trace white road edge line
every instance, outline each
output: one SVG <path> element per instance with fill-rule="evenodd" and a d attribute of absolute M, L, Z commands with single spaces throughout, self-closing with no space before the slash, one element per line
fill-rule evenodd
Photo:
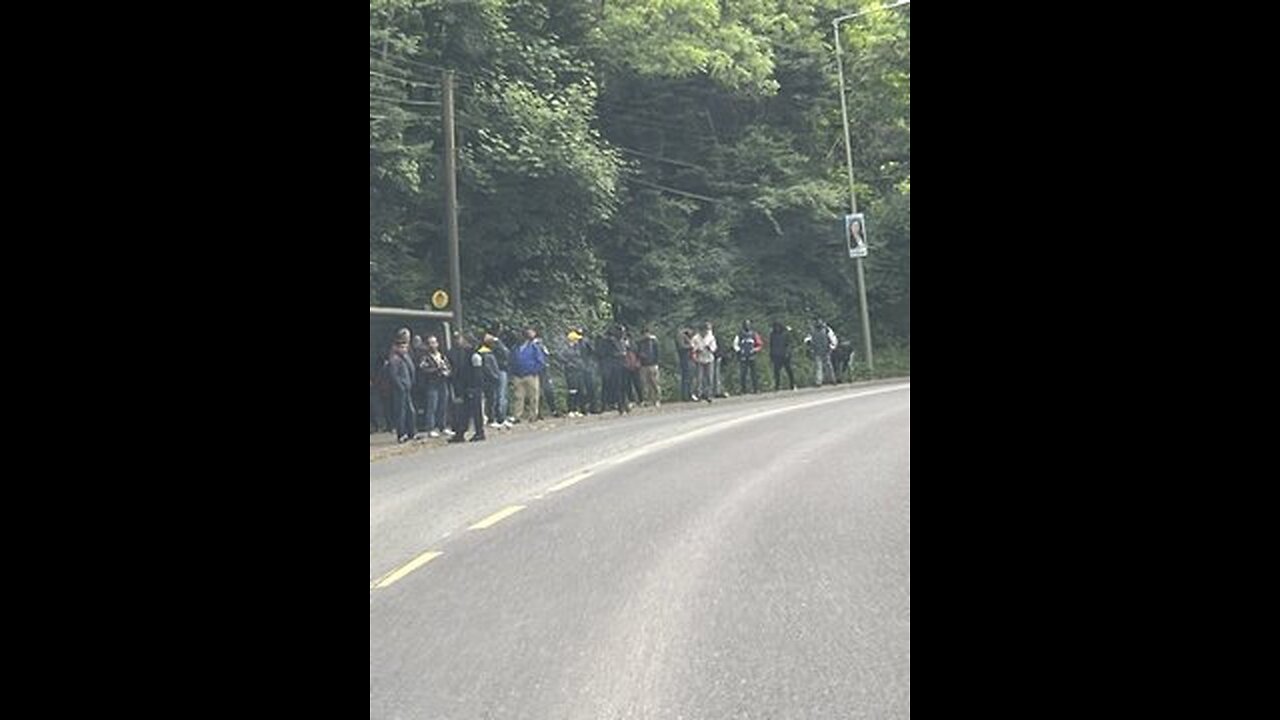
<path fill-rule="evenodd" d="M 753 413 L 737 418 L 725 421 L 716 421 L 674 438 L 658 441 L 607 459 L 574 472 L 565 479 L 542 492 L 547 494 L 567 488 L 604 469 L 626 463 L 648 454 L 740 425 L 780 414 L 841 401 L 911 389 L 909 383 L 874 389 L 820 399 L 776 409 Z"/>

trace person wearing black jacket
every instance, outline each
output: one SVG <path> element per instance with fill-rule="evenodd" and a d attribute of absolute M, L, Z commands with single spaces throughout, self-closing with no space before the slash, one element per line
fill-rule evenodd
<path fill-rule="evenodd" d="M 469 364 L 469 348 L 463 348 L 464 335 L 460 331 L 455 331 L 453 337 L 453 343 L 451 348 L 446 354 L 448 362 L 453 371 L 449 381 L 450 387 L 449 395 L 450 401 L 448 411 L 449 425 L 452 429 L 449 435 L 456 436 L 462 415 L 462 408 L 465 400 L 460 374 L 464 366 Z"/>
<path fill-rule="evenodd" d="M 598 414 L 602 412 L 599 389 L 601 382 L 601 375 L 596 344 L 588 335 L 585 327 L 578 327 L 577 332 L 581 337 L 578 346 L 582 358 L 584 371 L 584 382 L 583 387 L 584 395 L 581 412 L 586 413 Z"/>
<path fill-rule="evenodd" d="M 646 324 L 643 329 L 643 334 L 636 343 L 636 351 L 640 364 L 640 376 L 644 393 L 643 399 L 656 407 L 660 407 L 659 373 L 658 358 L 658 341 L 656 336 L 652 331 L 652 327 Z"/>
<path fill-rule="evenodd" d="M 623 385 L 626 373 L 624 362 L 626 350 L 622 337 L 622 327 L 614 325 L 601 339 L 597 348 L 602 373 L 604 377 L 604 407 L 607 411 L 612 405 L 617 407 L 619 414 L 629 412 Z"/>
<path fill-rule="evenodd" d="M 780 321 L 774 321 L 769 338 L 769 348 L 776 391 L 780 390 L 781 378 L 781 371 L 785 369 L 789 382 L 791 391 L 796 389 L 791 361 L 790 328 L 785 327 Z"/>
<path fill-rule="evenodd" d="M 559 355 L 563 364 L 567 391 L 567 417 L 579 417 L 584 415 L 586 408 L 584 404 L 586 371 L 585 365 L 586 361 L 582 352 L 582 335 L 574 329 L 570 329 L 566 336 L 568 342 Z"/>
<path fill-rule="evenodd" d="M 497 357 L 493 344 L 500 341 L 492 335 L 486 335 L 482 344 L 477 350 L 481 358 L 482 381 L 484 404 L 484 415 L 488 418 L 489 427 L 497 429 L 504 427 L 499 420 L 499 385 L 501 378 Z"/>
<path fill-rule="evenodd" d="M 457 417 L 455 427 L 455 436 L 447 442 L 452 443 L 460 443 L 465 441 L 464 435 L 469 425 L 474 425 L 474 431 L 470 441 L 483 441 L 485 437 L 485 429 L 483 419 L 482 398 L 484 387 L 484 376 L 483 359 L 471 339 L 464 333 L 455 348 L 459 362 L 455 367 L 455 391 L 459 393 L 462 401 L 457 407 Z"/>

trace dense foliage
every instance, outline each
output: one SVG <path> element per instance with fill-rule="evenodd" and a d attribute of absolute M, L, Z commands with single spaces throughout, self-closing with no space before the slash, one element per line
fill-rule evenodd
<path fill-rule="evenodd" d="M 841 218 L 849 206 L 831 19 L 873 4 L 824 0 L 370 0 L 370 303 L 421 308 L 432 289 L 447 286 L 440 94 L 441 68 L 456 70 L 462 282 L 467 321 L 501 319 L 513 324 L 536 322 L 557 331 L 570 322 L 598 326 L 611 317 L 634 326 L 650 320 L 665 338 L 672 327 L 708 318 L 723 325 L 751 317 L 760 326 L 777 316 L 797 325 L 818 313 L 846 337 L 858 336 L 855 266 L 844 251 Z M 865 267 L 875 342 L 910 347 L 910 5 L 851 19 L 841 25 L 859 210 L 867 214 L 871 251 Z"/>

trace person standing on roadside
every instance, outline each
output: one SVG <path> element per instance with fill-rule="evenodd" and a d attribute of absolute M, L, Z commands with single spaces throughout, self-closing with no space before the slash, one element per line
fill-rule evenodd
<path fill-rule="evenodd" d="M 585 413 L 585 394 L 584 390 L 586 373 L 585 362 L 582 352 L 582 335 L 572 328 L 566 335 L 567 345 L 560 355 L 564 368 L 567 392 L 567 417 L 582 417 Z"/>
<path fill-rule="evenodd" d="M 482 398 L 484 387 L 484 362 L 482 357 L 470 336 L 463 333 L 455 349 L 459 349 L 464 364 L 456 370 L 455 386 L 462 396 L 462 401 L 458 407 L 458 417 L 454 436 L 447 442 L 452 443 L 460 443 L 465 441 L 464 436 L 469 425 L 475 427 L 470 441 L 474 442 L 486 440 L 482 403 Z"/>
<path fill-rule="evenodd" d="M 532 422 L 537 419 L 540 399 L 540 377 L 547 364 L 547 354 L 535 330 L 530 327 L 525 330 L 525 340 L 512 354 L 511 372 L 513 376 L 514 394 L 514 403 L 513 414 L 517 417 L 516 422 Z"/>
<path fill-rule="evenodd" d="M 831 360 L 831 352 L 838 344 L 836 335 L 823 319 L 818 318 L 815 323 L 809 336 L 805 337 L 805 342 L 809 344 L 814 357 L 815 367 L 815 384 L 820 386 L 826 383 L 834 383 L 836 379 Z"/>
<path fill-rule="evenodd" d="M 696 388 L 691 396 L 694 401 L 701 399 L 710 404 L 715 391 L 714 382 L 714 364 L 716 359 L 717 345 L 711 322 L 705 321 L 700 332 L 691 338 L 691 347 L 694 361 L 698 369 Z"/>
<path fill-rule="evenodd" d="M 676 354 L 679 362 L 680 374 L 680 401 L 690 401 L 692 394 L 693 372 L 692 347 L 692 339 L 694 332 L 690 327 L 682 327 L 677 332 L 675 340 Z"/>
<path fill-rule="evenodd" d="M 796 389 L 791 361 L 790 328 L 785 326 L 779 321 L 775 321 L 772 326 L 772 331 L 769 338 L 769 349 L 775 385 L 775 392 L 780 389 L 782 369 L 786 371 L 791 391 Z"/>
<path fill-rule="evenodd" d="M 650 404 L 654 407 L 660 407 L 659 371 L 658 358 L 658 340 L 652 329 L 652 325 L 646 324 L 643 328 L 641 337 L 636 343 L 636 352 L 640 365 L 639 371 L 643 390 L 642 400 Z"/>
<path fill-rule="evenodd" d="M 419 374 L 425 385 L 426 391 L 426 421 L 429 438 L 437 438 L 444 434 L 453 435 L 446 427 L 446 417 L 450 402 L 449 383 L 452 373 L 452 368 L 447 357 L 441 353 L 437 336 L 428 336 L 426 344 L 427 350 L 419 366 Z"/>
<path fill-rule="evenodd" d="M 415 373 L 414 365 L 409 351 L 410 333 L 406 327 L 396 332 L 395 347 L 390 359 L 390 367 L 392 382 L 392 404 L 396 427 L 398 443 L 408 442 L 416 437 L 416 415 L 411 397 Z"/>
<path fill-rule="evenodd" d="M 763 348 L 763 341 L 759 333 L 753 330 L 749 320 L 743 322 L 741 331 L 734 337 L 733 348 L 738 358 L 740 369 L 740 390 L 742 394 L 746 394 L 748 373 L 751 379 L 753 394 L 758 394 L 759 390 L 758 376 L 755 362 L 756 356 Z"/>

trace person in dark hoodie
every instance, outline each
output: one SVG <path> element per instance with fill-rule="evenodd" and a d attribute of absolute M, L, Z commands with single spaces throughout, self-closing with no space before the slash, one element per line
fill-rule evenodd
<path fill-rule="evenodd" d="M 604 406 L 606 410 L 612 407 L 616 407 L 620 415 L 629 411 L 623 384 L 626 372 L 624 363 L 626 351 L 622 336 L 622 326 L 615 325 L 601 338 L 597 348 L 602 372 L 604 376 Z"/>
<path fill-rule="evenodd" d="M 411 397 L 415 410 L 415 431 L 420 432 L 428 430 L 426 414 L 426 383 L 420 372 L 422 359 L 426 352 L 426 344 L 421 336 L 416 334 L 412 336 L 410 356 L 415 368 L 414 385 L 411 393 Z"/>
<path fill-rule="evenodd" d="M 585 327 L 580 326 L 575 330 L 581 337 L 578 346 L 583 360 L 584 376 L 583 390 L 584 394 L 581 412 L 585 413 L 600 414 L 602 410 L 600 398 L 601 373 L 595 340 L 589 336 Z"/>
<path fill-rule="evenodd" d="M 447 435 L 456 436 L 458 432 L 465 398 L 463 394 L 462 380 L 460 376 L 462 368 L 469 362 L 467 349 L 463 347 L 463 333 L 455 330 L 453 336 L 452 348 L 445 354 L 452 371 L 449 381 L 450 385 L 449 395 L 450 401 L 448 409 L 448 423 L 452 431 Z"/>
<path fill-rule="evenodd" d="M 791 328 L 787 327 L 780 321 L 775 321 L 772 326 L 772 330 L 769 337 L 769 350 L 775 385 L 775 391 L 779 391 L 782 378 L 781 373 L 785 368 L 791 391 L 796 389 L 791 361 L 791 355 L 792 351 L 790 333 Z"/>
<path fill-rule="evenodd" d="M 460 443 L 465 441 L 464 435 L 469 425 L 474 427 L 472 442 L 485 440 L 485 429 L 483 416 L 482 399 L 484 388 L 484 360 L 471 338 L 463 333 L 455 350 L 459 350 L 459 358 L 463 363 L 455 368 L 455 387 L 460 393 L 463 400 L 458 411 L 459 416 L 455 429 L 455 436 L 447 442 L 451 443 Z"/>
<path fill-rule="evenodd" d="M 624 370 L 623 379 L 624 400 L 627 404 L 628 409 L 641 401 L 643 395 L 639 377 L 640 363 L 633 338 L 629 329 L 623 324 L 620 336 L 624 348 L 623 363 Z"/>

